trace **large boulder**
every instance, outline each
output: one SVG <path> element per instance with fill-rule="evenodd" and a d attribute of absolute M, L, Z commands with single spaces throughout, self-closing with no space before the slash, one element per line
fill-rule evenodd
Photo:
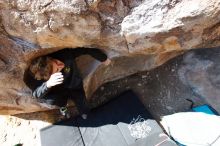
<path fill-rule="evenodd" d="M 32 98 L 30 89 L 25 82 L 25 73 L 32 59 L 44 55 L 66 48 L 87 47 L 94 47 L 99 48 L 105 52 L 112 61 L 110 65 L 106 66 L 87 56 L 82 56 L 77 59 L 78 65 L 84 78 L 84 87 L 88 100 L 96 89 L 106 82 L 115 80 L 132 74 L 141 71 L 152 69 L 164 63 L 168 60 L 190 49 L 203 48 L 207 48 L 219 46 L 220 28 L 220 1 L 212 0 L 107 0 L 5 0 L 0 0 L 0 69 L 0 114 L 10 114 L 25 113 L 49 109 L 47 105 L 39 103 L 37 100 Z"/>

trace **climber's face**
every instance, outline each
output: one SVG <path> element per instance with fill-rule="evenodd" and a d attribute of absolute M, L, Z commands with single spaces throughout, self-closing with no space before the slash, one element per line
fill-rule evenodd
<path fill-rule="evenodd" d="M 50 63 L 51 63 L 52 69 L 52 73 L 50 74 L 53 74 L 61 71 L 64 67 L 65 66 L 64 63 L 57 59 L 52 59 Z"/>

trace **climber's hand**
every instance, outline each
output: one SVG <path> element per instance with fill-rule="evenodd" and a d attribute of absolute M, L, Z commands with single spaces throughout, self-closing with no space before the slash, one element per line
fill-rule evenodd
<path fill-rule="evenodd" d="M 63 83 L 64 78 L 61 72 L 57 72 L 57 73 L 52 74 L 49 79 L 46 83 L 46 85 L 49 89 L 50 88 L 52 87 Z"/>

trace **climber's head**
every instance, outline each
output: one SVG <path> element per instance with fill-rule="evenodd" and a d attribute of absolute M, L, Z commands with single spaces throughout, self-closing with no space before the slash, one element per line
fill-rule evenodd
<path fill-rule="evenodd" d="M 50 76 L 52 73 L 52 67 L 50 61 L 51 63 L 52 58 L 45 56 L 41 56 L 43 57 L 39 57 L 33 60 L 30 65 L 29 69 L 34 78 L 38 80 L 48 80 Z"/>
<path fill-rule="evenodd" d="M 32 61 L 30 66 L 29 69 L 33 77 L 38 80 L 48 80 L 52 74 L 57 73 L 55 72 L 60 72 L 64 67 L 64 63 L 57 59 L 52 58 L 47 56 L 41 56 L 43 57 L 39 57 Z"/>

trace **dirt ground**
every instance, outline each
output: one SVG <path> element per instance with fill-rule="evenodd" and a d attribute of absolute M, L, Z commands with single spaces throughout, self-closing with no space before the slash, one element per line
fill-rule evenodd
<path fill-rule="evenodd" d="M 46 122 L 34 120 L 29 120 L 21 119 L 16 117 L 10 116 L 0 116 L 0 145 L 3 146 L 13 146 L 17 144 L 23 144 L 23 146 L 40 146 L 40 136 L 39 129 L 49 125 L 51 124 Z"/>
<path fill-rule="evenodd" d="M 108 83 L 99 88 L 90 102 L 93 107 L 96 107 L 114 98 L 119 94 L 126 90 L 133 90 L 140 98 L 146 107 L 157 120 L 162 116 L 178 112 L 189 111 L 191 104 L 187 99 L 192 100 L 196 105 L 209 104 L 220 113 L 220 48 L 213 48 L 211 49 L 203 49 L 193 50 L 186 53 L 171 60 L 165 64 L 151 71 L 141 72 L 119 80 Z M 39 129 L 48 125 L 53 121 L 57 120 L 58 115 L 57 110 L 45 113 L 37 113 L 30 115 L 20 115 L 16 117 L 0 117 L 0 129 L 1 133 L 0 142 L 0 146 L 10 146 L 19 142 L 24 144 L 24 146 L 34 146 L 39 146 Z M 48 122 L 42 122 L 44 121 L 50 121 Z"/>

